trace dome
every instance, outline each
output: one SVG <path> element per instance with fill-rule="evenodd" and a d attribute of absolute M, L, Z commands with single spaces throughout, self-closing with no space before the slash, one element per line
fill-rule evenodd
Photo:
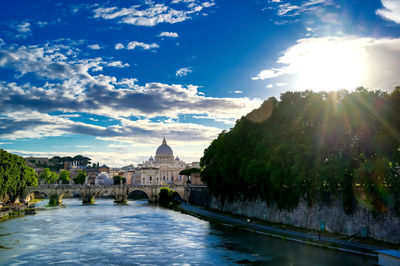
<path fill-rule="evenodd" d="M 175 161 L 180 161 L 179 157 L 177 156 L 176 155 Z"/>
<path fill-rule="evenodd" d="M 152 156 L 151 156 L 148 161 L 151 162 L 155 161 L 154 160 Z"/>
<path fill-rule="evenodd" d="M 168 146 L 164 137 L 162 144 L 162 145 L 159 146 L 156 151 L 156 156 L 163 155 L 173 155 L 173 152 L 169 145 Z"/>

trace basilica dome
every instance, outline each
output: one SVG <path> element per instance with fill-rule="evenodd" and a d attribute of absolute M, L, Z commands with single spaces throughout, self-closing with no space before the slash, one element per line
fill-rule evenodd
<path fill-rule="evenodd" d="M 162 144 L 162 145 L 159 146 L 156 151 L 156 156 L 165 155 L 163 156 L 168 155 L 173 155 L 173 152 L 169 145 L 168 146 L 164 137 Z"/>

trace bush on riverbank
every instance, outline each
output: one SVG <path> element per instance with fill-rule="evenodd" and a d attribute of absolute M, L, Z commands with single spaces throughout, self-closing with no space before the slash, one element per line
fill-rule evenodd
<path fill-rule="evenodd" d="M 343 207 L 346 213 L 351 213 L 356 202 L 368 206 L 372 213 L 385 212 L 389 206 L 400 212 L 400 120 L 398 116 L 400 112 L 400 86 L 390 94 L 380 91 L 370 91 L 360 88 L 353 92 L 342 91 L 332 92 L 287 92 L 281 95 L 280 101 L 274 98 L 267 99 L 260 107 L 239 120 L 229 132 L 223 131 L 204 152 L 201 162 L 202 169 L 201 174 L 202 180 L 213 195 L 227 200 L 242 199 L 263 199 L 269 204 L 275 204 L 281 209 L 294 209 L 303 196 L 310 204 L 317 201 L 329 201 L 331 196 L 343 198 Z"/>
<path fill-rule="evenodd" d="M 158 199 L 159 204 L 165 206 L 169 207 L 173 207 L 179 204 L 179 201 L 176 200 L 177 195 L 178 196 L 177 192 L 167 187 L 162 187 L 160 190 L 159 194 Z"/>

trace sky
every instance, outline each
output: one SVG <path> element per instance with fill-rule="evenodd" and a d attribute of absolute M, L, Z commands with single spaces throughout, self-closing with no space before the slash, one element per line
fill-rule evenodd
<path fill-rule="evenodd" d="M 0 148 L 22 156 L 68 156 L 80 154 L 114 167 L 140 163 L 153 155 L 165 136 L 175 155 L 187 162 L 199 161 L 204 150 L 221 131 L 232 129 L 236 120 L 259 106 L 269 97 L 278 97 L 285 91 L 354 89 L 360 86 L 375 90 L 391 91 L 400 84 L 400 0 L 318 0 L 298 1 L 276 0 L 177 0 L 155 1 L 150 0 L 68 1 L 41 0 L 31 1 L 1 1 L 0 17 Z"/>

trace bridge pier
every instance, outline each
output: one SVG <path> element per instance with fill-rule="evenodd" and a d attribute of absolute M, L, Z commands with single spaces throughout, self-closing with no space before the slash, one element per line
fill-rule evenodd
<path fill-rule="evenodd" d="M 94 204 L 95 202 L 95 195 L 87 194 L 83 194 L 82 197 L 82 203 L 85 204 Z"/>
<path fill-rule="evenodd" d="M 117 198 L 113 201 L 116 203 L 121 204 L 127 204 L 127 195 L 123 194 L 121 195 L 116 195 L 115 198 Z"/>
<path fill-rule="evenodd" d="M 54 194 L 49 196 L 49 205 L 54 206 L 61 205 L 62 201 L 62 198 L 63 194 L 60 196 L 56 194 Z"/>

